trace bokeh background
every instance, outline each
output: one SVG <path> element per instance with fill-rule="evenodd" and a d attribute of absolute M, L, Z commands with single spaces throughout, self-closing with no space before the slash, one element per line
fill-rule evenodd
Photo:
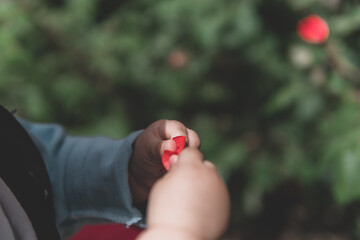
<path fill-rule="evenodd" d="M 214 162 L 229 186 L 233 207 L 230 227 L 224 239 L 268 240 L 327 239 L 360 239 L 360 120 L 359 115 L 360 93 L 360 5 L 358 0 L 141 0 L 134 1 L 98 0 L 1 0 L 0 5 L 0 103 L 10 109 L 18 109 L 18 115 L 32 121 L 61 123 L 71 134 L 102 135 L 116 138 L 123 137 L 135 130 L 140 129 L 161 118 L 176 119 L 198 132 L 202 141 L 202 150 L 206 158 Z M 296 33 L 297 21 L 312 13 L 322 16 L 329 25 L 331 33 L 327 43 L 314 45 L 303 42 Z"/>

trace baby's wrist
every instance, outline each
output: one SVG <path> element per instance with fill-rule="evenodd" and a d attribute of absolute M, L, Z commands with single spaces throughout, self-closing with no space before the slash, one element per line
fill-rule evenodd
<path fill-rule="evenodd" d="M 183 239 L 190 240 L 203 240 L 202 236 L 198 236 L 192 232 L 177 228 L 163 227 L 151 227 L 144 231 L 137 239 L 138 240 L 150 240 L 154 239 L 159 240 L 185 240 Z"/>
<path fill-rule="evenodd" d="M 130 189 L 133 200 L 133 204 L 134 204 L 146 201 L 148 197 L 149 191 L 145 190 L 139 183 L 131 172 L 128 173 L 128 177 L 129 185 Z"/>

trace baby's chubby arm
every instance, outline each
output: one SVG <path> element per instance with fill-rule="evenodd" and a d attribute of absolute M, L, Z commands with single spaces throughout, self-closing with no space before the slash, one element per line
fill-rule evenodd
<path fill-rule="evenodd" d="M 229 223 L 230 207 L 229 193 L 224 183 L 213 164 L 207 161 L 203 161 L 203 156 L 196 148 L 186 148 L 179 156 L 172 156 L 170 160 L 170 171 L 153 186 L 149 198 L 147 220 L 148 228 L 139 236 L 137 240 L 157 240 L 168 239 L 175 240 L 179 239 L 196 240 L 218 239 L 225 231 Z"/>

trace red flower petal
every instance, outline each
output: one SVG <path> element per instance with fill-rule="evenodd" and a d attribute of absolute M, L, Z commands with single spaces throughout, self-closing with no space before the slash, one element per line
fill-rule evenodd
<path fill-rule="evenodd" d="M 165 150 L 162 156 L 162 163 L 164 167 L 168 172 L 169 168 L 169 158 L 174 154 L 178 155 L 184 148 L 186 144 L 186 137 L 184 136 L 178 136 L 173 138 L 174 142 L 175 141 L 177 147 L 175 151 L 173 151 Z"/>
<path fill-rule="evenodd" d="M 329 35 L 329 28 L 325 20 L 320 17 L 316 15 L 311 15 L 303 19 L 298 22 L 297 31 L 299 36 L 305 41 L 311 43 L 322 43 L 324 42 L 328 39 Z"/>
<path fill-rule="evenodd" d="M 175 154 L 177 153 L 172 151 L 166 150 L 165 150 L 162 157 L 162 163 L 164 167 L 168 172 L 169 168 L 169 158 L 174 154 Z"/>
<path fill-rule="evenodd" d="M 173 139 L 175 142 L 177 146 L 176 153 L 179 154 L 180 154 L 180 153 L 184 148 L 186 144 L 186 137 L 184 136 L 176 136 L 178 137 L 174 137 Z"/>

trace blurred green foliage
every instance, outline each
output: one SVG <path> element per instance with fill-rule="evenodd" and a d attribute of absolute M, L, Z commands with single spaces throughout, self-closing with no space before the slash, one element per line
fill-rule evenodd
<path fill-rule="evenodd" d="M 360 238 L 359 216 L 360 183 L 360 126 L 359 122 L 360 84 L 360 6 L 357 1 L 275 0 L 153 0 L 124 1 L 102 0 L 20 0 L 16 1 L 4 0 L 0 4 L 0 103 L 9 108 L 18 108 L 20 116 L 34 121 L 62 123 L 72 134 L 99 135 L 122 137 L 134 130 L 145 127 L 160 118 L 177 119 L 200 134 L 204 156 L 215 162 L 230 188 L 233 204 L 233 214 L 230 232 L 255 240 L 255 231 L 246 230 L 250 223 L 258 229 L 266 229 L 259 223 L 269 207 L 268 197 L 276 193 L 280 186 L 295 182 L 297 187 L 290 190 L 302 193 L 296 202 L 306 209 L 306 217 L 300 223 L 302 231 L 329 231 L 355 238 Z M 326 18 L 331 30 L 329 42 L 321 45 L 312 45 L 302 42 L 296 34 L 296 22 L 312 12 Z M 262 239 L 276 239 L 290 224 L 285 221 L 278 232 L 264 231 L 270 235 Z M 275 212 L 267 225 L 282 217 Z M 342 214 L 333 216 L 334 208 Z M 325 219 L 340 218 L 330 223 Z M 270 210 L 279 208 L 270 204 Z M 320 217 L 310 211 L 315 211 Z"/>

